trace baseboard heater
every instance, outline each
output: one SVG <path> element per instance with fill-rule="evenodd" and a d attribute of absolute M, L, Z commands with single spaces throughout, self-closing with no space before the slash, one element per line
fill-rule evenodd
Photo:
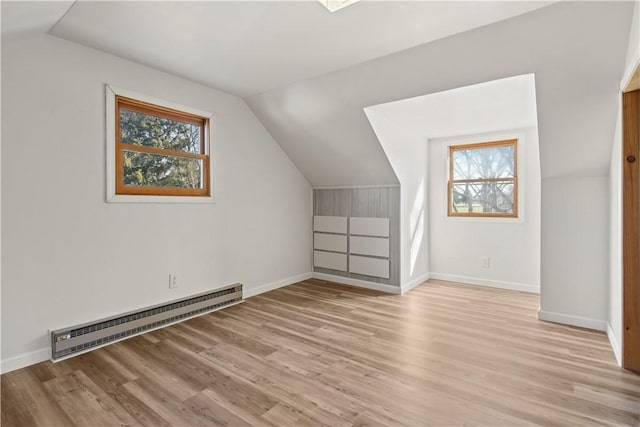
<path fill-rule="evenodd" d="M 242 302 L 243 298 L 242 284 L 235 284 L 226 287 L 166 303 L 161 304 L 68 328 L 51 331 L 52 355 L 51 360 L 55 362 L 114 342 L 193 317 L 221 309 Z"/>

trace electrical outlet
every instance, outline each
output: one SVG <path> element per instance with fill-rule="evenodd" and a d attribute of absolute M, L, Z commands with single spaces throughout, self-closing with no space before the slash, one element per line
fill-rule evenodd
<path fill-rule="evenodd" d="M 481 268 L 485 268 L 486 269 L 490 268 L 490 257 L 486 256 L 482 256 L 484 257 L 481 257 Z"/>
<path fill-rule="evenodd" d="M 170 274 L 169 275 L 169 287 L 170 289 L 179 287 L 178 286 L 178 280 L 176 275 Z"/>

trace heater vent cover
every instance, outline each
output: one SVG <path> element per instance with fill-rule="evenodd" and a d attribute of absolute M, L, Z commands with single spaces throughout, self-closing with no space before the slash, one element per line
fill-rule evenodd
<path fill-rule="evenodd" d="M 171 302 L 154 306 L 69 328 L 61 329 L 51 332 L 52 354 L 52 360 L 56 361 L 100 347 L 113 342 L 117 341 L 193 317 L 199 315 L 218 310 L 222 308 L 242 302 L 243 298 L 242 284 L 235 284 L 210 292 L 203 293 Z"/>

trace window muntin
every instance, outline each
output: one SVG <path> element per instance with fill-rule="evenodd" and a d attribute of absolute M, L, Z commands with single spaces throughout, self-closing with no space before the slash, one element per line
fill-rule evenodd
<path fill-rule="evenodd" d="M 209 197 L 210 193 L 208 141 L 208 118 L 120 96 L 115 96 L 115 143 L 116 195 L 194 196 Z"/>
<path fill-rule="evenodd" d="M 455 146 L 449 146 L 448 215 L 466 217 L 505 217 L 514 218 L 518 217 L 517 139 Z"/>

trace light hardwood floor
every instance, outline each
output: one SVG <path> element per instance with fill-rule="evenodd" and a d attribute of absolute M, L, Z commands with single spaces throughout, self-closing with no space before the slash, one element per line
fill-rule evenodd
<path fill-rule="evenodd" d="M 221 425 L 332 426 L 395 425 L 545 425 L 639 425 L 640 377 L 618 368 L 605 334 L 536 320 L 538 295 L 434 281 L 427 282 L 403 296 L 389 295 L 312 279 L 248 299 L 246 303 L 121 342 L 57 364 L 45 362 L 1 376 L 2 427 L 38 425 L 81 426 L 134 425 L 161 426 Z"/>

